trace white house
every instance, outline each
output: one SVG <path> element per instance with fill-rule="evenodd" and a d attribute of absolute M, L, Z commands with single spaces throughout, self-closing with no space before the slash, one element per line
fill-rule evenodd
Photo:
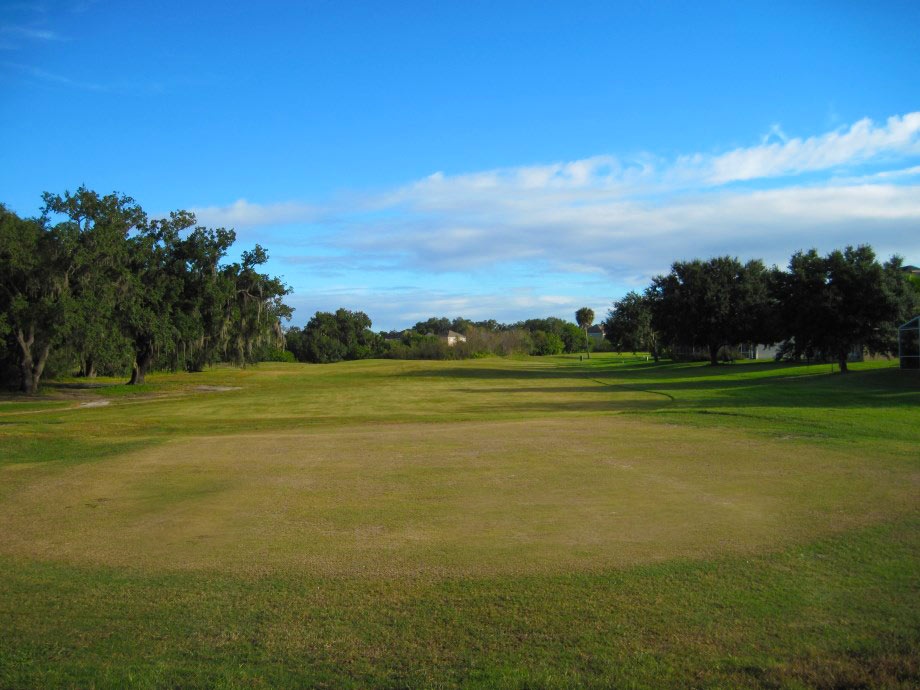
<path fill-rule="evenodd" d="M 466 342 L 466 337 L 461 334 L 449 329 L 446 335 L 439 336 L 441 340 L 446 342 L 448 346 L 453 347 L 456 343 L 461 342 Z"/>

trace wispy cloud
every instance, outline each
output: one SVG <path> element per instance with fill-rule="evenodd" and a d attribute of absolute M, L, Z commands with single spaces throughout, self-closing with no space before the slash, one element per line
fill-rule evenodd
<path fill-rule="evenodd" d="M 375 329 L 403 328 L 435 315 L 453 317 L 461 315 L 474 320 L 495 319 L 502 322 L 514 322 L 522 318 L 553 314 L 574 314 L 575 310 L 587 304 L 596 305 L 598 311 L 609 304 L 610 296 L 600 293 L 592 297 L 551 294 L 543 294 L 537 289 L 525 288 L 499 292 L 482 292 L 474 294 L 467 292 L 440 290 L 422 286 L 403 286 L 396 290 L 383 286 L 370 286 L 364 288 L 342 287 L 310 292 L 306 294 L 295 293 L 288 301 L 297 311 L 296 323 L 306 322 L 316 311 L 333 311 L 339 307 L 364 311 L 373 319 Z"/>
<path fill-rule="evenodd" d="M 106 86 L 96 83 L 77 80 L 39 68 L 34 66 L 15 63 L 6 62 L 5 65 L 18 71 L 22 74 L 42 82 L 51 84 L 55 84 L 77 89 L 100 92 L 110 90 Z"/>
<path fill-rule="evenodd" d="M 760 144 L 719 154 L 693 154 L 668 162 L 642 157 L 626 164 L 609 155 L 576 161 L 449 176 L 439 173 L 387 193 L 374 201 L 382 208 L 400 209 L 402 213 L 384 220 L 356 220 L 342 243 L 356 251 L 391 252 L 410 265 L 446 270 L 469 270 L 515 260 L 540 261 L 555 267 L 576 265 L 585 270 L 602 270 L 612 275 L 642 275 L 665 268 L 676 258 L 717 253 L 751 254 L 782 262 L 794 248 L 869 241 L 883 251 L 920 252 L 920 187 L 895 183 L 911 178 L 919 166 L 894 167 L 845 180 L 832 178 L 841 171 L 858 171 L 862 165 L 908 162 L 920 155 L 920 112 L 892 117 L 879 126 L 867 119 L 819 136 L 790 139 L 777 124 Z M 821 172 L 823 179 L 802 183 L 801 175 Z"/>
<path fill-rule="evenodd" d="M 303 254 L 283 255 L 278 259 L 281 264 L 307 271 L 311 277 L 339 278 L 345 275 L 356 272 L 387 272 L 397 270 L 399 266 L 392 255 L 388 254 L 375 255 L 365 252 L 358 256 L 352 253 L 338 254 Z"/>
<path fill-rule="evenodd" d="M 71 7 L 71 11 L 74 13 L 83 13 L 88 11 L 98 4 L 99 4 L 100 0 L 82 0 L 74 3 Z"/>
<path fill-rule="evenodd" d="M 403 258 L 403 268 L 449 271 L 468 271 L 512 261 L 538 261 L 555 270 L 569 270 L 576 264 L 583 271 L 602 270 L 612 277 L 647 275 L 663 270 L 675 259 L 728 253 L 762 257 L 782 264 L 794 249 L 813 246 L 829 248 L 845 243 L 873 242 L 881 251 L 920 252 L 920 186 L 863 185 L 824 187 L 796 187 L 773 190 L 723 192 L 654 203 L 624 200 L 587 205 L 559 207 L 534 201 L 530 207 L 511 210 L 497 206 L 489 220 L 475 221 L 450 215 L 427 218 L 423 224 L 412 218 L 383 227 L 364 225 L 341 241 L 357 254 L 389 252 Z"/>
<path fill-rule="evenodd" d="M 49 10 L 45 2 L 33 1 L 23 1 L 19 2 L 10 2 L 4 3 L 2 9 L 6 12 L 10 13 L 47 14 Z"/>
<path fill-rule="evenodd" d="M 777 124 L 758 144 L 722 153 L 689 155 L 667 160 L 642 155 L 626 161 L 607 154 L 581 160 L 451 175 L 438 173 L 382 193 L 352 196 L 346 204 L 256 204 L 241 200 L 227 207 L 196 209 L 202 223 L 249 227 L 309 223 L 302 235 L 296 228 L 283 231 L 289 244 L 317 243 L 319 252 L 288 257 L 288 264 L 333 277 L 360 276 L 362 271 L 427 275 L 442 273 L 467 274 L 472 288 L 513 266 L 528 266 L 548 294 L 553 291 L 551 275 L 575 276 L 582 287 L 603 276 L 608 285 L 643 287 L 651 275 L 666 270 L 673 260 L 727 254 L 783 265 L 794 250 L 815 247 L 823 251 L 849 244 L 871 243 L 883 257 L 898 252 L 917 264 L 920 251 L 920 113 L 911 113 L 877 124 L 865 119 L 820 135 L 805 138 L 791 137 Z M 387 296 L 379 308 L 408 317 L 417 313 L 496 313 L 506 296 L 491 302 L 487 297 L 429 292 Z M 533 292 L 527 305 L 536 310 L 545 295 Z M 357 305 L 367 294 L 352 294 Z"/>
<path fill-rule="evenodd" d="M 862 119 L 848 127 L 805 139 L 788 137 L 779 125 L 773 125 L 759 145 L 737 149 L 720 154 L 692 153 L 667 162 L 645 154 L 626 161 L 607 154 L 574 161 L 501 169 L 451 176 L 439 172 L 395 191 L 380 199 L 383 204 L 409 203 L 435 209 L 488 199 L 503 199 L 508 204 L 518 204 L 537 193 L 562 203 L 589 202 L 600 199 L 718 187 L 734 182 L 773 179 L 863 164 L 876 159 L 920 155 L 920 112 L 890 117 L 884 125 L 877 125 L 868 119 Z"/>
<path fill-rule="evenodd" d="M 848 128 L 805 139 L 782 137 L 782 141 L 749 148 L 740 148 L 707 160 L 705 156 L 678 160 L 676 170 L 686 167 L 689 173 L 702 174 L 704 180 L 716 184 L 742 180 L 751 180 L 822 171 L 845 165 L 855 165 L 880 157 L 892 155 L 920 155 L 920 111 L 901 116 L 890 117 L 884 125 L 876 125 L 868 118 L 860 120 Z M 781 133 L 781 129 L 774 125 L 776 133 Z"/>
<path fill-rule="evenodd" d="M 0 27 L 0 33 L 10 35 L 31 39 L 46 41 L 61 41 L 65 39 L 56 32 L 51 30 L 26 26 L 16 25 L 7 25 Z"/>
<path fill-rule="evenodd" d="M 198 207 L 191 209 L 196 215 L 199 222 L 205 225 L 243 228 L 299 222 L 310 222 L 320 217 L 320 209 L 314 205 L 298 202 L 285 202 L 270 204 L 251 203 L 244 199 L 240 199 L 227 206 L 218 206 Z"/>
<path fill-rule="evenodd" d="M 8 67 L 33 80 L 47 84 L 55 84 L 65 87 L 90 91 L 107 92 L 122 95 L 160 96 L 180 90 L 187 90 L 203 82 L 199 80 L 178 79 L 166 81 L 155 80 L 147 82 L 135 79 L 129 82 L 108 82 L 104 83 L 84 81 L 34 66 L 7 62 L 3 62 L 4 66 Z M 0 43 L 0 49 L 5 48 L 14 49 L 14 46 L 6 46 Z"/>
<path fill-rule="evenodd" d="M 866 184 L 880 182 L 891 182 L 899 180 L 905 180 L 916 177 L 920 178 L 920 165 L 905 168 L 886 170 L 860 175 L 843 176 L 833 179 L 838 184 Z"/>

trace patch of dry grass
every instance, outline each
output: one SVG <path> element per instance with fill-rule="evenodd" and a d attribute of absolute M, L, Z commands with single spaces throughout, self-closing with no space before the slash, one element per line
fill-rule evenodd
<path fill-rule="evenodd" d="M 704 557 L 769 548 L 899 515 L 915 506 L 919 473 L 894 462 L 870 463 L 836 451 L 815 448 L 805 456 L 795 444 L 742 437 L 738 433 L 666 426 L 620 417 L 604 417 L 434 424 L 373 425 L 299 432 L 241 434 L 184 438 L 37 478 L 6 499 L 0 519 L 0 554 L 154 570 L 213 568 L 238 572 L 296 571 L 322 575 L 486 575 L 594 571 L 665 559 Z"/>

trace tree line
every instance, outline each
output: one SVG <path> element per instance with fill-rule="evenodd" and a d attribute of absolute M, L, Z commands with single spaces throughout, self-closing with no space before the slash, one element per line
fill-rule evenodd
<path fill-rule="evenodd" d="M 371 319 L 363 311 L 316 312 L 304 328 L 281 328 L 293 311 L 283 300 L 291 291 L 281 280 L 258 271 L 269 257 L 258 243 L 237 262 L 224 262 L 236 238 L 233 230 L 200 227 L 192 213 L 174 210 L 167 218 L 150 218 L 132 198 L 115 193 L 102 196 L 81 186 L 75 193 L 44 194 L 41 216 L 23 219 L 0 203 L 0 382 L 34 393 L 44 375 L 79 372 L 83 376 L 130 374 L 130 384 L 141 384 L 151 368 L 197 371 L 220 360 L 240 364 L 269 359 L 323 363 L 370 358 L 453 359 L 498 355 L 549 355 L 590 351 L 587 333 L 595 314 L 588 307 L 576 311 L 577 324 L 553 317 L 508 323 L 432 317 L 403 331 L 373 332 Z M 835 360 L 845 372 L 851 351 L 889 354 L 897 351 L 897 325 L 920 312 L 920 283 L 903 270 L 900 256 L 880 264 L 869 245 L 819 255 L 815 250 L 794 253 L 786 269 L 768 268 L 759 259 L 745 263 L 728 256 L 674 262 L 668 274 L 656 276 L 643 292 L 633 291 L 614 303 L 603 324 L 608 349 L 650 352 L 654 359 L 705 356 L 715 365 L 728 350 L 745 343 L 781 344 L 783 357 Z M 465 337 L 452 345 L 444 337 L 451 330 Z"/>
<path fill-rule="evenodd" d="M 44 374 L 74 372 L 91 378 L 98 373 L 130 376 L 130 384 L 141 384 L 152 367 L 196 371 L 218 360 L 243 364 L 265 358 L 268 351 L 283 350 L 282 319 L 289 319 L 293 310 L 282 299 L 292 291 L 279 279 L 258 271 L 269 257 L 260 245 L 242 253 L 240 262 L 223 262 L 236 238 L 233 230 L 198 227 L 194 213 L 175 211 L 165 218 L 150 218 L 131 197 L 115 193 L 103 196 L 82 186 L 74 193 L 44 194 L 40 217 L 22 218 L 0 204 L 0 377 L 6 384 L 16 380 L 24 392 L 35 393 Z"/>
<path fill-rule="evenodd" d="M 743 263 L 729 256 L 674 262 L 668 274 L 656 276 L 642 293 L 634 291 L 614 303 L 604 323 L 605 336 L 617 350 L 648 351 L 657 359 L 664 355 L 679 358 L 703 352 L 712 364 L 717 364 L 721 353 L 743 343 L 769 344 L 782 343 L 780 354 L 791 359 L 828 360 L 837 362 L 844 373 L 851 353 L 864 350 L 876 355 L 897 353 L 897 326 L 920 311 L 920 288 L 903 269 L 901 258 L 896 256 L 881 264 L 870 246 L 864 245 L 819 255 L 816 250 L 794 253 L 786 269 L 768 268 L 759 259 Z"/>
<path fill-rule="evenodd" d="M 317 312 L 303 328 L 293 327 L 286 331 L 286 346 L 297 361 L 323 363 L 370 358 L 413 359 L 461 359 L 488 356 L 533 355 L 550 355 L 582 351 L 585 347 L 585 333 L 576 325 L 558 318 L 532 319 L 506 324 L 491 320 L 474 321 L 463 318 L 432 317 L 402 331 L 373 332 L 371 319 L 365 313 L 342 308 L 334 312 Z M 444 339 L 450 330 L 460 334 L 466 339 L 451 345 Z"/>
<path fill-rule="evenodd" d="M 317 312 L 305 327 L 287 330 L 287 348 L 297 361 L 321 363 L 368 358 L 429 359 L 457 359 L 495 355 L 550 355 L 604 349 L 649 352 L 656 361 L 661 357 L 681 359 L 706 357 L 712 364 L 734 357 L 737 346 L 781 344 L 780 355 L 788 359 L 835 360 L 845 372 L 851 352 L 897 353 L 897 326 L 920 312 L 920 285 L 915 277 L 905 272 L 899 256 L 880 264 L 872 248 L 865 245 L 819 255 L 816 250 L 794 253 L 786 269 L 767 268 L 761 260 L 743 262 L 728 256 L 674 262 L 668 274 L 656 276 L 642 293 L 633 291 L 614 303 L 602 325 L 607 345 L 589 343 L 587 330 L 594 320 L 594 312 L 586 307 L 575 312 L 577 325 L 554 317 L 503 324 L 493 320 L 475 322 L 464 318 L 431 317 L 406 330 L 374 333 L 371 320 L 364 312 L 340 309 L 334 313 Z M 449 345 L 444 337 L 450 330 L 462 334 L 466 340 Z"/>

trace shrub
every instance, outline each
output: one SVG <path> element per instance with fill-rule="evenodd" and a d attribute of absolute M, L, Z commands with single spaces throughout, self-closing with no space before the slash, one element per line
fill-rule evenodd
<path fill-rule="evenodd" d="M 271 362 L 287 362 L 292 363 L 297 361 L 294 354 L 292 352 L 276 347 L 268 348 L 260 355 L 260 361 Z"/>

